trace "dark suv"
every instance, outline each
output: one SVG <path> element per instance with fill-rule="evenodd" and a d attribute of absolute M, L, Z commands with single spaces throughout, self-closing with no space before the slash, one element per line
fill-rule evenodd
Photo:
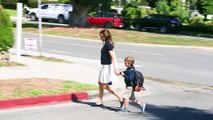
<path fill-rule="evenodd" d="M 133 22 L 133 27 L 137 30 L 145 29 L 148 30 L 159 30 L 159 32 L 164 33 L 165 33 L 169 31 L 178 31 L 179 27 L 181 26 L 181 22 L 177 17 L 168 15 L 154 14 L 150 14 L 152 15 L 149 15 L 143 18 L 137 19 Z"/>
<path fill-rule="evenodd" d="M 88 16 L 86 19 L 88 24 L 99 26 L 104 26 L 106 28 L 113 28 L 111 27 L 120 28 L 124 28 L 124 22 L 123 20 L 118 14 L 110 12 L 100 12 L 96 13 L 96 14 L 92 16 Z"/>

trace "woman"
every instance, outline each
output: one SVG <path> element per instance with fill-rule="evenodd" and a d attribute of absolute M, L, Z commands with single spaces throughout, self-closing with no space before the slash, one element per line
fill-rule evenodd
<path fill-rule="evenodd" d="M 107 90 L 118 98 L 122 106 L 123 100 L 123 99 L 121 95 L 119 94 L 114 90 L 110 87 L 110 85 L 115 77 L 114 78 L 112 77 L 116 75 L 115 74 L 119 75 L 119 71 L 117 65 L 117 61 L 115 53 L 113 50 L 114 46 L 114 42 L 112 41 L 112 37 L 110 31 L 105 29 L 103 30 L 101 30 L 99 34 L 101 39 L 103 43 L 103 46 L 101 50 L 101 60 L 102 68 L 99 74 L 99 79 L 98 83 L 99 87 L 99 98 L 96 103 L 96 105 L 102 105 L 103 103 L 103 97 L 104 89 L 106 89 Z"/>

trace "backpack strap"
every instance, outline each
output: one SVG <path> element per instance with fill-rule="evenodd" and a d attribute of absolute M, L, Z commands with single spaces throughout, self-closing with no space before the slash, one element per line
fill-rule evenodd
<path fill-rule="evenodd" d="M 134 80 L 131 80 L 131 83 L 134 90 L 134 86 L 133 82 Z M 130 71 L 134 71 L 134 73 L 135 73 L 135 69 L 130 69 Z M 136 74 L 134 74 L 134 78 L 135 80 L 135 76 Z"/>

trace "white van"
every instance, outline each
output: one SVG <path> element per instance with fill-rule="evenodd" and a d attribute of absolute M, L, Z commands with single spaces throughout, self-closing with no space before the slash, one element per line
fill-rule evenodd
<path fill-rule="evenodd" d="M 57 20 L 59 24 L 60 23 L 65 23 L 65 21 L 69 20 L 69 12 L 72 12 L 73 8 L 72 5 L 68 4 L 42 4 L 41 7 L 41 15 L 42 19 L 48 19 Z M 30 9 L 30 10 L 28 14 L 29 19 L 30 17 L 30 20 L 34 21 L 38 19 L 39 9 L 37 8 L 34 8 Z"/>

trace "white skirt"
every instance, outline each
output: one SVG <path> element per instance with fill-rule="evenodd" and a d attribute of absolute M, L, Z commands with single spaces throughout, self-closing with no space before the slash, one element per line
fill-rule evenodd
<path fill-rule="evenodd" d="M 113 64 L 109 64 L 111 65 L 102 65 L 102 69 L 100 71 L 98 80 L 102 83 L 107 83 L 115 81 L 119 80 L 118 79 L 115 73 L 114 72 Z"/>

